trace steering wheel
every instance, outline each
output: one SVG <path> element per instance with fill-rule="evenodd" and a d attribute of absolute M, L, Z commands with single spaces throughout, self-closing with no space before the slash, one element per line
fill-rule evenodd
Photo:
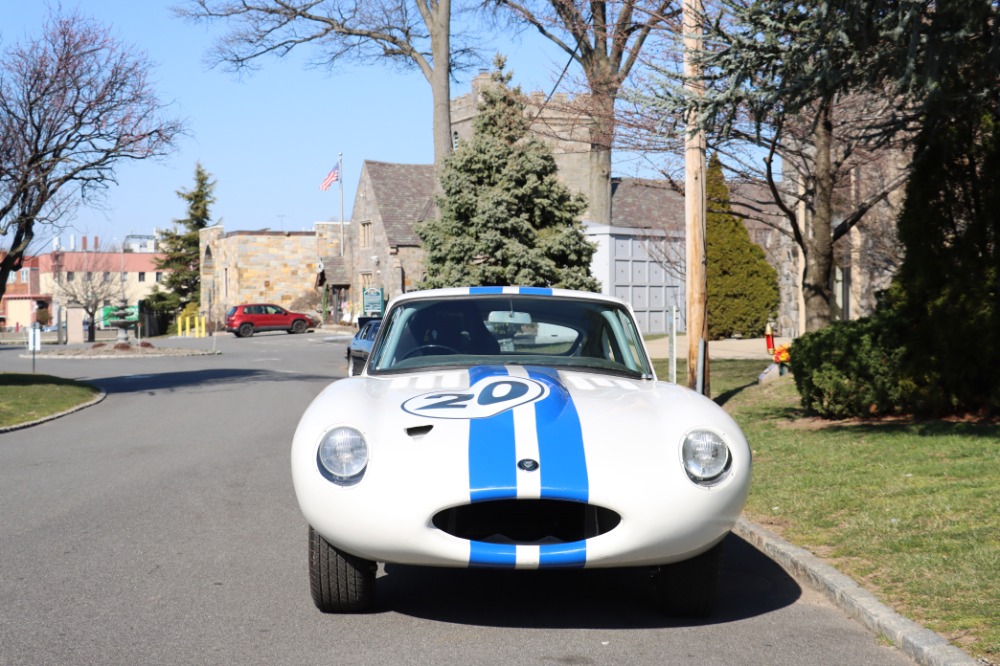
<path fill-rule="evenodd" d="M 418 352 L 422 353 L 426 350 L 444 350 L 445 353 L 456 354 L 461 353 L 449 346 L 438 344 L 422 344 L 412 349 L 399 359 L 401 361 L 406 360 Z M 431 355 L 441 355 L 441 353 L 439 352 Z"/>

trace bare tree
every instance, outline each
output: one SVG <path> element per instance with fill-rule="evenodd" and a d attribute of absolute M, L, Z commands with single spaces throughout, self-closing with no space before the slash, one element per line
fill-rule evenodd
<path fill-rule="evenodd" d="M 892 224 L 887 222 L 908 175 L 905 144 L 909 137 L 904 131 L 889 137 L 873 133 L 894 110 L 894 99 L 859 92 L 851 95 L 832 95 L 822 103 L 801 108 L 794 114 L 775 114 L 765 126 L 748 115 L 734 116 L 726 132 L 709 136 L 709 148 L 721 157 L 728 181 L 734 183 L 733 215 L 762 223 L 791 241 L 805 260 L 804 271 L 799 275 L 806 316 L 802 330 L 816 330 L 831 321 L 833 302 L 831 274 L 838 242 L 843 245 L 854 227 L 864 231 L 866 252 L 864 270 L 880 264 L 880 276 L 899 264 L 899 251 Z M 683 190 L 683 163 L 679 158 L 683 132 L 681 112 L 666 101 L 672 93 L 655 90 L 662 80 L 634 98 L 638 103 L 623 116 L 624 143 L 662 157 L 656 165 L 679 192 Z"/>
<path fill-rule="evenodd" d="M 114 169 L 121 160 L 141 160 L 165 154 L 182 128 L 178 121 L 161 118 L 162 108 L 147 79 L 151 64 L 131 47 L 116 41 L 108 29 L 81 15 L 49 16 L 40 37 L 15 46 L 4 54 L 0 69 L 0 237 L 11 237 L 0 263 L 0 297 L 4 293 L 10 272 L 20 269 L 24 255 L 35 237 L 36 225 L 59 224 L 81 203 L 98 203 L 105 188 L 116 182 Z"/>
<path fill-rule="evenodd" d="M 116 304 L 125 300 L 125 286 L 124 275 L 120 270 L 118 256 L 113 249 L 99 252 L 74 252 L 73 271 L 67 270 L 66 253 L 58 252 L 53 253 L 54 275 L 57 292 L 60 300 L 64 303 L 81 307 L 87 315 L 88 321 L 87 335 L 90 342 L 94 341 L 98 314 L 104 306 Z"/>
<path fill-rule="evenodd" d="M 567 54 L 583 71 L 587 93 L 587 103 L 583 110 L 589 121 L 590 190 L 587 194 L 591 219 L 599 224 L 611 224 L 611 160 L 616 128 L 615 104 L 624 83 L 638 62 L 644 46 L 655 30 L 664 27 L 681 14 L 674 0 L 612 0 L 608 1 L 558 0 L 494 0 L 495 4 L 508 8 L 518 20 L 533 27 Z M 569 110 L 581 112 L 579 100 Z"/>
<path fill-rule="evenodd" d="M 225 20 L 232 30 L 218 42 L 212 54 L 214 61 L 234 71 L 256 68 L 258 59 L 268 56 L 283 57 L 299 46 L 312 45 L 317 52 L 310 64 L 319 67 L 331 68 L 344 58 L 363 63 L 380 61 L 406 69 L 417 68 L 430 85 L 433 99 L 434 162 L 439 168 L 452 149 L 450 106 L 450 82 L 452 70 L 463 67 L 474 53 L 472 47 L 452 46 L 452 0 L 191 0 L 189 6 L 177 9 L 178 15 L 195 20 Z"/>

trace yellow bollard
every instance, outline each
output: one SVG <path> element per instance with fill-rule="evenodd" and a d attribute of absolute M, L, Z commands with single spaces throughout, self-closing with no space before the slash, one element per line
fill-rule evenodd
<path fill-rule="evenodd" d="M 206 337 L 205 316 L 200 316 L 198 319 L 199 329 L 199 333 L 198 338 L 202 338 Z"/>

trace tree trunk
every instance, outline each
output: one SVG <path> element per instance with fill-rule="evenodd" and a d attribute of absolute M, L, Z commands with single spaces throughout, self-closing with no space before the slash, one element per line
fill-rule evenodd
<path fill-rule="evenodd" d="M 832 232 L 833 177 L 831 160 L 832 127 L 829 105 L 824 105 L 814 133 L 816 156 L 816 203 L 814 213 L 805 237 L 806 247 L 806 265 L 802 285 L 805 307 L 805 332 L 817 331 L 832 322 L 832 298 L 831 279 L 833 247 Z"/>
<path fill-rule="evenodd" d="M 590 130 L 589 162 L 590 170 L 590 178 L 588 198 L 589 219 L 597 225 L 610 225 L 612 217 L 611 188 L 611 179 L 612 157 L 611 148 L 614 131 L 614 103 L 617 89 L 610 80 L 613 76 L 606 71 L 606 64 L 592 75 L 591 87 L 593 91 L 592 124 Z"/>
<path fill-rule="evenodd" d="M 593 223 L 600 225 L 610 225 L 612 216 L 611 205 L 611 171 L 612 157 L 610 149 L 606 145 L 591 140 L 589 159 L 590 163 L 590 182 L 588 198 L 589 218 Z M 594 132 L 601 132 L 596 127 Z"/>
<path fill-rule="evenodd" d="M 436 4 L 431 3 L 432 21 L 428 26 L 431 32 L 432 44 L 433 68 L 431 83 L 433 103 L 433 134 L 435 170 L 440 174 L 445 158 L 451 154 L 453 147 L 451 132 L 450 97 L 450 10 L 451 0 L 439 0 Z"/>

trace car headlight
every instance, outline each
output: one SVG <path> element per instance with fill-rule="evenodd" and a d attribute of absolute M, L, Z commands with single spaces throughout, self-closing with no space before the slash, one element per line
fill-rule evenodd
<path fill-rule="evenodd" d="M 317 454 L 317 459 L 320 470 L 327 479 L 341 485 L 352 485 L 360 481 L 366 469 L 369 458 L 369 451 L 364 437 L 358 430 L 348 427 L 337 427 L 327 432 L 320 442 Z"/>
<path fill-rule="evenodd" d="M 691 480 L 698 484 L 707 485 L 718 479 L 725 472 L 729 469 L 731 461 L 730 449 L 720 435 L 708 430 L 693 430 L 685 436 L 682 446 L 682 458 L 685 470 Z"/>

